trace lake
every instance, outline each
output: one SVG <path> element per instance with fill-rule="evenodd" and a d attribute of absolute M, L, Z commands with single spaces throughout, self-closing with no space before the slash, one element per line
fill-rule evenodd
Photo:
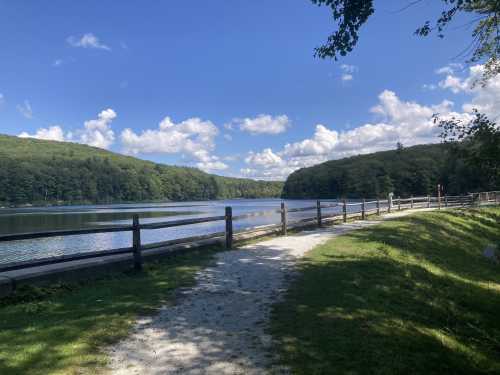
<path fill-rule="evenodd" d="M 225 206 L 232 206 L 234 215 L 267 210 L 280 209 L 281 199 L 239 199 L 237 200 L 203 201 L 191 202 L 102 205 L 68 206 L 31 208 L 0 209 L 0 234 L 6 234 L 92 227 L 103 225 L 131 223 L 132 214 L 139 213 L 141 223 L 147 223 L 192 218 L 224 215 Z M 106 250 L 131 246 L 131 232 L 119 232 L 46 238 L 0 243 L 0 264 L 67 254 L 83 253 L 87 251 Z M 224 231 L 224 222 L 220 221 L 153 230 L 142 230 L 141 239 L 144 244 Z M 234 221 L 234 231 L 249 227 L 280 222 L 280 213 L 270 216 L 258 217 Z M 287 208 L 314 206 L 317 201 L 309 200 L 286 200 Z M 317 214 L 313 211 L 290 213 L 288 217 L 289 222 L 306 217 L 311 217 Z M 324 214 L 342 211 L 340 206 L 332 209 L 324 210 Z"/>

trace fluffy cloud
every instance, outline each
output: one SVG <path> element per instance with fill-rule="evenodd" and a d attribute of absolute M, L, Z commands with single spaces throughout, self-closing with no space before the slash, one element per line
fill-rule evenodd
<path fill-rule="evenodd" d="M 254 118 L 233 119 L 231 123 L 224 126 L 228 129 L 232 129 L 235 125 L 242 131 L 248 132 L 253 135 L 262 134 L 277 134 L 285 132 L 290 125 L 290 121 L 286 115 L 274 116 L 266 114 L 261 114 Z"/>
<path fill-rule="evenodd" d="M 72 46 L 75 47 L 87 48 L 98 49 L 109 51 L 112 49 L 100 41 L 98 37 L 91 33 L 86 33 L 80 37 L 70 36 L 66 39 L 67 43 Z"/>
<path fill-rule="evenodd" d="M 39 128 L 35 134 L 30 134 L 26 132 L 22 132 L 18 137 L 25 138 L 33 138 L 46 140 L 63 141 L 71 137 L 65 136 L 63 129 L 59 125 L 55 125 L 48 128 Z"/>
<path fill-rule="evenodd" d="M 191 118 L 175 124 L 169 117 L 165 117 L 160 123 L 158 129 L 148 129 L 139 134 L 128 128 L 121 132 L 121 139 L 124 151 L 129 154 L 148 153 L 164 153 L 169 154 L 176 153 L 180 153 L 195 161 L 198 168 L 208 171 L 227 169 L 227 165 L 220 161 L 218 157 L 211 154 L 215 147 L 214 140 L 218 133 L 218 129 L 211 121 L 204 121 L 198 118 Z"/>
<path fill-rule="evenodd" d="M 114 141 L 114 133 L 111 127 L 111 122 L 117 117 L 116 112 L 109 108 L 100 112 L 97 119 L 86 121 L 84 124 L 84 129 L 79 132 L 80 142 L 88 145 L 105 149 L 109 148 Z"/>
<path fill-rule="evenodd" d="M 447 75 L 443 80 L 439 82 L 439 86 L 443 89 L 451 90 L 454 94 L 464 93 L 472 96 L 471 100 L 462 106 L 463 112 L 470 113 L 474 108 L 487 115 L 493 119 L 497 119 L 500 114 L 500 75 L 493 77 L 483 86 L 480 81 L 483 76 L 484 70 L 484 65 L 476 65 L 469 68 L 466 76 L 462 77 L 452 74 Z"/>
<path fill-rule="evenodd" d="M 23 104 L 17 105 L 16 107 L 19 113 L 23 116 L 28 119 L 32 119 L 33 117 L 33 112 L 29 101 L 27 100 L 25 100 Z"/>
<path fill-rule="evenodd" d="M 258 166 L 282 166 L 284 163 L 283 159 L 272 151 L 270 148 L 266 148 L 260 153 L 256 153 L 250 152 L 248 156 L 244 159 L 246 163 Z"/>
<path fill-rule="evenodd" d="M 466 91 L 469 87 L 467 80 L 462 80 L 461 78 L 451 75 L 447 75 L 445 79 L 439 82 L 439 87 L 440 87 L 444 89 L 450 89 L 454 94 L 458 93 L 462 91 Z"/>
<path fill-rule="evenodd" d="M 338 132 L 329 130 L 325 126 L 318 124 L 313 138 L 290 144 L 286 144 L 283 151 L 283 155 L 289 157 L 306 157 L 318 155 L 325 155 L 330 153 L 338 143 Z"/>
<path fill-rule="evenodd" d="M 72 141 L 87 144 L 91 146 L 107 149 L 111 146 L 114 141 L 114 133 L 111 127 L 111 123 L 117 116 L 115 112 L 111 109 L 107 109 L 100 112 L 97 119 L 89 120 L 84 123 L 84 128 L 76 131 L 74 135 L 70 132 L 65 133 L 61 126 L 57 125 L 51 126 L 47 128 L 41 128 L 37 130 L 35 134 L 30 134 L 26 132 L 22 132 L 18 137 L 25 138 L 33 138 L 46 140 L 65 141 Z"/>
<path fill-rule="evenodd" d="M 444 117 L 453 116 L 466 119 L 471 115 L 452 111 L 453 103 L 446 100 L 439 104 L 432 106 L 426 106 L 413 102 L 402 101 L 394 92 L 386 90 L 379 95 L 379 104 L 372 108 L 371 112 L 380 117 L 380 121 L 375 123 L 367 123 L 351 130 L 340 132 L 328 128 L 324 125 L 318 124 L 312 137 L 298 142 L 286 144 L 279 152 L 268 148 L 258 153 L 250 152 L 245 160 L 248 166 L 240 170 L 241 174 L 248 177 L 267 179 L 283 179 L 296 169 L 313 165 L 332 159 L 395 148 L 396 142 L 401 142 L 407 146 L 438 141 L 437 135 L 439 131 L 432 119 L 433 113 L 439 113 Z"/>

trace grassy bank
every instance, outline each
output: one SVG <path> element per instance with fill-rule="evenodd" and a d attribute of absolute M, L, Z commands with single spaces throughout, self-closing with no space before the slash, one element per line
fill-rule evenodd
<path fill-rule="evenodd" d="M 403 218 L 341 236 L 313 250 L 300 265 L 300 271 L 285 298 L 273 311 L 272 332 L 278 340 L 277 350 L 281 352 L 282 362 L 299 374 L 455 374 L 500 373 L 500 266 L 486 259 L 482 254 L 484 247 L 491 243 L 500 244 L 500 208 L 478 210 L 425 213 Z"/>
<path fill-rule="evenodd" d="M 159 262 L 147 264 L 144 271 L 140 273 L 119 273 L 109 278 L 82 284 L 69 284 L 54 286 L 49 289 L 30 289 L 18 294 L 13 298 L 0 300 L 0 375 L 17 374 L 44 375 L 49 374 L 93 374 L 103 369 L 107 360 L 100 349 L 126 336 L 137 315 L 153 313 L 158 306 L 173 299 L 175 289 L 193 282 L 195 272 L 210 262 L 213 252 L 208 250 L 186 254 Z"/>

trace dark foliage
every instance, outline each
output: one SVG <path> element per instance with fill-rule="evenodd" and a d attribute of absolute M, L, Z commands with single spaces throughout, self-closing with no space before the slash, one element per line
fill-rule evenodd
<path fill-rule="evenodd" d="M 452 155 L 457 159 L 463 160 L 467 165 L 475 170 L 481 181 L 481 186 L 484 186 L 485 190 L 492 190 L 500 186 L 500 127 L 478 111 L 474 109 L 474 117 L 470 122 L 466 122 L 453 118 L 444 120 L 439 118 L 439 114 L 435 116 L 434 121 L 439 125 L 442 130 L 441 137 L 443 141 L 451 145 Z"/>
<path fill-rule="evenodd" d="M 468 26 L 472 25 L 472 41 L 463 53 L 469 55 L 468 62 L 475 62 L 486 61 L 486 68 L 482 83 L 500 72 L 500 64 L 498 58 L 500 50 L 499 22 L 500 16 L 500 1 L 496 0 L 441 0 L 443 9 L 434 22 L 428 20 L 415 31 L 416 35 L 425 37 L 434 32 L 442 39 L 450 23 L 460 14 L 467 14 L 473 16 Z M 337 59 L 339 55 L 343 56 L 352 51 L 358 41 L 360 29 L 375 11 L 374 0 L 310 0 L 316 5 L 329 7 L 337 28 L 328 38 L 326 43 L 315 49 L 315 55 L 321 58 L 330 58 Z M 402 10 L 407 10 L 423 0 L 412 0 L 414 1 L 402 2 Z"/>
<path fill-rule="evenodd" d="M 282 183 L 222 177 L 208 174 L 193 168 L 169 166 L 149 162 L 78 144 L 27 139 L 0 135 L 0 204 L 18 205 L 22 204 L 59 203 L 91 203 L 132 202 L 162 200 L 194 200 L 238 198 L 278 197 L 281 193 Z"/>
<path fill-rule="evenodd" d="M 339 198 L 343 197 L 356 198 L 364 198 L 386 197 L 389 192 L 393 192 L 398 196 L 406 197 L 412 196 L 434 195 L 438 183 L 443 184 L 445 194 L 458 194 L 472 191 L 485 190 L 489 185 L 485 184 L 482 172 L 457 155 L 449 144 L 437 144 L 408 147 L 400 147 L 396 150 L 387 151 L 330 161 L 308 168 L 301 169 L 291 174 L 285 183 L 283 191 L 284 196 L 288 198 Z"/>

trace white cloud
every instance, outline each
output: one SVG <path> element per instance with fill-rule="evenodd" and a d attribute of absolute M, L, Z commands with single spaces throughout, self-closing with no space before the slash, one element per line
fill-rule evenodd
<path fill-rule="evenodd" d="M 121 139 L 124 151 L 129 154 L 148 153 L 164 153 L 168 154 L 179 153 L 189 158 L 194 161 L 197 167 L 206 171 L 219 170 L 228 169 L 227 165 L 220 161 L 218 157 L 211 154 L 215 147 L 214 140 L 218 133 L 218 129 L 211 121 L 204 121 L 198 118 L 190 118 L 179 123 L 174 123 L 169 117 L 165 117 L 159 125 L 158 129 L 153 130 L 149 129 L 145 130 L 138 134 L 128 128 L 121 132 Z"/>
<path fill-rule="evenodd" d="M 74 133 L 70 132 L 65 132 L 60 125 L 54 125 L 47 128 L 39 128 L 35 134 L 30 134 L 27 132 L 22 132 L 18 137 L 25 138 L 34 138 L 47 140 L 64 141 L 73 141 L 104 149 L 108 149 L 114 141 L 114 133 L 111 127 L 111 123 L 117 116 L 115 112 L 111 109 L 107 109 L 100 112 L 97 119 L 85 121 L 83 129 L 76 130 Z"/>
<path fill-rule="evenodd" d="M 224 139 L 226 139 L 228 141 L 232 141 L 233 137 L 229 134 L 227 134 L 227 133 L 223 135 Z"/>
<path fill-rule="evenodd" d="M 426 106 L 413 102 L 402 101 L 394 92 L 386 90 L 379 95 L 379 104 L 371 109 L 373 113 L 380 117 L 381 121 L 374 123 L 367 123 L 350 130 L 342 131 L 333 130 L 321 124 L 316 125 L 315 131 L 312 137 L 298 142 L 286 144 L 281 150 L 277 151 L 267 148 L 258 153 L 250 152 L 245 160 L 248 166 L 240 170 L 241 174 L 247 177 L 266 179 L 285 179 L 290 173 L 299 168 L 310 166 L 329 160 L 360 154 L 368 153 L 395 148 L 397 142 L 401 142 L 407 146 L 424 143 L 437 142 L 439 130 L 432 120 L 433 113 L 440 113 L 444 117 L 454 116 L 458 118 L 468 119 L 470 115 L 451 111 L 454 103 L 445 100 L 439 104 L 431 106 Z"/>
<path fill-rule="evenodd" d="M 445 79 L 439 82 L 439 86 L 443 89 L 447 89 L 456 94 L 461 93 L 466 94 L 471 96 L 470 101 L 462 105 L 462 110 L 467 113 L 471 113 L 474 108 L 493 119 L 497 120 L 500 115 L 500 75 L 495 76 L 488 80 L 484 86 L 479 82 L 483 76 L 484 70 L 484 65 L 476 65 L 469 67 L 466 77 L 462 77 L 455 75 L 447 75 Z"/>
<path fill-rule="evenodd" d="M 354 73 L 358 71 L 358 68 L 355 66 L 354 65 L 342 64 L 340 67 L 340 68 L 342 72 L 341 76 L 341 80 L 344 82 L 352 81 L 354 78 Z"/>
<path fill-rule="evenodd" d="M 318 155 L 326 155 L 330 153 L 338 143 L 338 132 L 327 129 L 324 125 L 317 124 L 313 138 L 290 144 L 286 144 L 282 153 L 284 156 L 291 157 L 306 157 Z"/>
<path fill-rule="evenodd" d="M 3 94 L 1 92 L 0 95 L 0 106 L 2 106 L 5 102 L 5 98 Z"/>
<path fill-rule="evenodd" d="M 21 138 L 33 138 L 45 140 L 64 141 L 68 138 L 68 134 L 66 137 L 62 128 L 58 125 L 55 125 L 48 128 L 39 128 L 35 134 L 30 134 L 26 132 L 22 132 L 19 136 Z"/>
<path fill-rule="evenodd" d="M 52 65 L 54 67 L 58 67 L 62 65 L 64 61 L 61 59 L 58 59 L 54 60 L 54 61 Z"/>
<path fill-rule="evenodd" d="M 453 74 L 454 72 L 454 71 L 451 67 L 447 66 L 439 68 L 434 72 L 437 74 Z"/>
<path fill-rule="evenodd" d="M 349 73 L 353 73 L 357 71 L 358 69 L 357 67 L 353 65 L 343 64 L 340 67 L 343 72 Z"/>
<path fill-rule="evenodd" d="M 109 148 L 114 141 L 114 133 L 111 127 L 111 123 L 117 116 L 114 110 L 109 108 L 100 112 L 97 119 L 89 120 L 84 123 L 84 129 L 79 132 L 80 138 L 80 142 L 92 146 L 106 149 Z"/>
<path fill-rule="evenodd" d="M 342 74 L 341 78 L 342 82 L 343 80 L 344 82 L 353 80 L 353 75 L 351 74 Z"/>
<path fill-rule="evenodd" d="M 241 131 L 248 132 L 253 135 L 262 134 L 277 134 L 285 132 L 290 125 L 290 121 L 286 115 L 274 116 L 266 114 L 261 114 L 254 118 L 239 118 L 233 119 L 231 123 L 225 125 L 225 128 L 229 130 L 233 128 L 233 126 L 238 126 Z"/>
<path fill-rule="evenodd" d="M 100 41 L 98 37 L 91 33 L 86 33 L 80 37 L 70 36 L 66 39 L 67 43 L 72 46 L 75 47 L 87 48 L 98 49 L 109 51 L 112 49 Z"/>
<path fill-rule="evenodd" d="M 468 89 L 468 84 L 467 80 L 462 80 L 461 78 L 451 75 L 447 75 L 445 79 L 439 82 L 439 86 L 443 89 L 449 89 L 455 94 Z"/>
<path fill-rule="evenodd" d="M 204 162 L 200 162 L 196 163 L 196 166 L 200 169 L 206 172 L 211 172 L 220 171 L 228 169 L 228 165 L 218 160 L 213 160 L 215 161 Z M 213 157 L 217 158 L 214 156 L 213 156 Z"/>
<path fill-rule="evenodd" d="M 280 166 L 284 164 L 284 162 L 282 158 L 273 152 L 270 148 L 266 148 L 260 153 L 256 153 L 250 152 L 248 156 L 244 159 L 246 163 L 258 166 Z"/>
<path fill-rule="evenodd" d="M 27 100 L 25 100 L 23 104 L 20 104 L 16 107 L 19 113 L 23 116 L 28 119 L 32 119 L 33 117 L 33 112 L 29 101 Z"/>
<path fill-rule="evenodd" d="M 451 63 L 434 71 L 436 72 L 434 73 L 441 75 L 445 75 L 454 74 L 456 70 L 459 70 L 463 69 L 463 65 L 459 63 Z"/>

